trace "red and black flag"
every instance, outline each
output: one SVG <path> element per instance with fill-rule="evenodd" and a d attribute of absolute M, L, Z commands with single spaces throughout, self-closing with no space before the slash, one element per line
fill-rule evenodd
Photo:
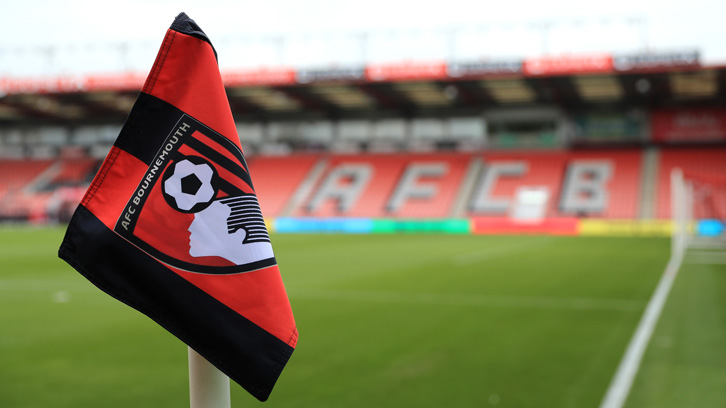
<path fill-rule="evenodd" d="M 103 291 L 145 314 L 183 341 L 260 400 L 266 400 L 296 346 L 298 333 L 241 147 L 217 63 L 216 52 L 204 32 L 186 14 L 180 13 L 167 32 L 153 67 L 117 139 L 73 216 L 58 254 Z"/>

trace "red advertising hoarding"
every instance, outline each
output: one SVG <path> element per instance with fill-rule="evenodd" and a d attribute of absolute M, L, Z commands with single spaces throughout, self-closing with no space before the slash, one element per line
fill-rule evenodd
<path fill-rule="evenodd" d="M 472 220 L 472 233 L 477 234 L 547 234 L 567 236 L 574 236 L 578 234 L 578 219 L 573 217 L 571 218 L 548 218 L 532 222 L 524 222 L 502 217 L 474 217 Z"/>
<path fill-rule="evenodd" d="M 134 90 L 141 90 L 147 75 L 139 72 L 130 72 L 126 73 L 88 75 L 83 77 L 82 82 L 83 91 L 107 91 L 111 90 L 115 91 Z"/>
<path fill-rule="evenodd" d="M 408 62 L 380 64 L 372 64 L 367 66 L 365 72 L 366 79 L 370 81 L 419 80 L 442 79 L 447 77 L 446 67 L 446 63 L 442 61 L 432 61 L 428 62 Z"/>
<path fill-rule="evenodd" d="M 564 75 L 582 73 L 592 73 L 609 72 L 613 71 L 613 58 L 611 54 L 601 53 L 595 54 L 568 55 L 556 56 L 549 56 L 525 59 L 523 67 L 523 72 L 527 75 L 531 76 L 554 75 Z"/>
<path fill-rule="evenodd" d="M 75 92 L 82 89 L 82 78 L 71 76 L 60 76 L 58 77 L 0 77 L 0 95 L 5 94 L 36 93 Z"/>
<path fill-rule="evenodd" d="M 267 85 L 286 85 L 296 83 L 294 68 L 279 67 L 269 68 L 264 67 L 258 68 L 229 71 L 225 71 L 221 73 L 224 85 L 229 87 L 234 86 Z"/>
<path fill-rule="evenodd" d="M 693 108 L 691 109 L 664 109 L 652 111 L 651 122 L 652 139 L 657 142 L 695 142 L 726 141 L 726 108 Z"/>
<path fill-rule="evenodd" d="M 80 76 L 67 75 L 40 77 L 8 77 L 0 78 L 0 93 L 12 94 L 29 93 L 63 93 L 97 91 L 113 91 L 140 90 L 147 75 L 136 72 L 122 73 L 95 74 Z"/>

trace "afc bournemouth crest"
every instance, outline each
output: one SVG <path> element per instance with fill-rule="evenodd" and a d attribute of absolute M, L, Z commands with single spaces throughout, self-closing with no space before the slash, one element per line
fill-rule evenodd
<path fill-rule="evenodd" d="M 209 274 L 225 274 L 246 272 L 276 264 L 269 237 L 242 152 L 236 144 L 189 116 L 184 114 L 172 129 L 154 158 L 117 222 L 114 231 L 162 263 L 184 271 Z"/>

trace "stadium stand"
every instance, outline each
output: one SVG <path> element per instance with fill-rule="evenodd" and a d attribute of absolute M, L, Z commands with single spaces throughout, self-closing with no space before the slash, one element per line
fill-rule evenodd
<path fill-rule="evenodd" d="M 670 171 L 677 166 L 694 179 L 723 180 L 726 163 L 726 147 L 666 147 L 657 149 L 656 173 L 653 180 L 643 179 L 642 166 L 643 148 L 573 150 L 520 150 L 436 153 L 398 153 L 320 154 L 296 153 L 280 156 L 251 155 L 249 163 L 264 214 L 268 217 L 358 217 L 383 218 L 509 217 L 516 192 L 524 187 L 547 190 L 546 218 L 592 218 L 625 220 L 642 218 L 639 210 L 647 181 L 654 184 L 653 214 L 660 219 L 670 218 Z M 58 195 L 71 196 L 68 188 L 86 188 L 99 163 L 96 159 L 84 157 L 64 159 L 0 159 L 0 217 L 5 220 L 44 219 L 38 215 L 58 211 Z M 709 209 L 696 209 L 696 216 L 724 213 L 726 197 L 721 190 L 713 192 Z"/>
<path fill-rule="evenodd" d="M 249 164 L 265 217 L 438 218 L 450 217 L 489 218 L 489 223 L 510 217 L 516 192 L 523 188 L 547 190 L 546 219 L 553 220 L 571 218 L 634 220 L 642 218 L 639 210 L 645 189 L 642 174 L 643 149 L 629 148 L 614 150 L 568 151 L 490 151 L 479 153 L 420 153 L 294 154 L 282 156 L 251 156 Z M 32 220 L 37 222 L 65 218 L 80 198 L 99 164 L 92 158 L 62 160 L 0 159 L 0 217 L 4 220 Z M 715 181 L 717 188 L 711 188 L 709 197 L 695 208 L 695 217 L 707 216 L 721 218 L 726 214 L 726 195 L 723 188 L 726 147 L 663 147 L 657 156 L 654 199 L 649 201 L 657 208 L 652 212 L 658 219 L 670 219 L 670 171 L 677 167 L 696 180 Z"/>
<path fill-rule="evenodd" d="M 701 66 L 697 52 L 664 53 L 610 56 L 595 66 L 576 56 L 535 58 L 491 64 L 484 62 L 440 62 L 433 66 L 411 62 L 358 67 L 354 76 L 329 68 L 306 71 L 265 69 L 222 74 L 264 216 L 271 218 L 409 220 L 471 220 L 482 229 L 528 232 L 555 231 L 573 233 L 579 220 L 592 221 L 591 227 L 602 221 L 670 220 L 670 171 L 678 167 L 689 177 L 711 182 L 713 190 L 696 209 L 696 217 L 726 215 L 726 198 L 720 183 L 726 176 L 726 66 Z M 0 78 L 0 219 L 47 221 L 66 219 L 113 142 L 145 76 L 126 73 L 98 80 L 92 75 L 77 79 L 69 89 L 61 78 Z M 530 225 L 509 230 L 523 209 L 529 211 Z"/>

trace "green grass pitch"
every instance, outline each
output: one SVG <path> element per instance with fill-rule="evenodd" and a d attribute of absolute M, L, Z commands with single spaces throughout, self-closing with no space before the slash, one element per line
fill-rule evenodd
<path fill-rule="evenodd" d="M 299 345 L 265 407 L 597 407 L 668 260 L 669 242 L 665 239 L 438 235 L 277 235 L 273 235 L 273 243 L 300 332 Z M 63 228 L 37 229 L 0 227 L 0 408 L 53 407 L 188 407 L 188 377 L 185 345 L 144 316 L 102 293 L 56 256 Z M 637 378 L 628 407 L 726 407 L 724 292 L 726 272 L 722 267 L 687 265 L 679 276 Z M 233 383 L 232 402 L 234 407 L 263 406 Z"/>

